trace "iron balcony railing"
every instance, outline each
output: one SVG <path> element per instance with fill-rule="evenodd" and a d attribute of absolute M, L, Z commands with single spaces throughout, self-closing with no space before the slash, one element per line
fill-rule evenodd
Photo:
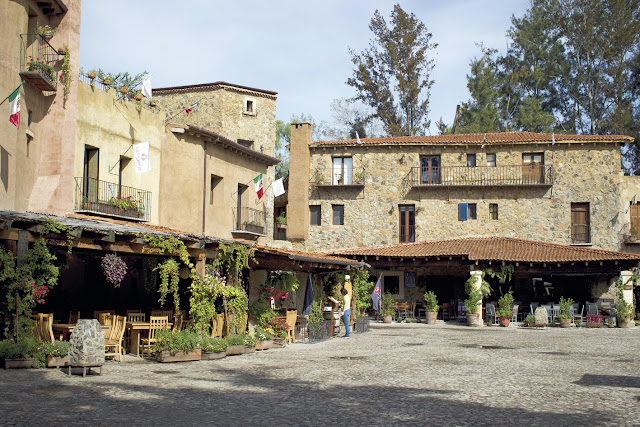
<path fill-rule="evenodd" d="M 57 50 L 53 48 L 45 38 L 38 34 L 21 34 L 21 55 L 20 74 L 25 80 L 29 80 L 36 87 L 43 91 L 56 91 L 57 87 L 57 74 L 59 70 L 59 56 Z"/>
<path fill-rule="evenodd" d="M 349 169 L 343 172 L 335 173 L 331 170 L 327 172 L 318 170 L 313 175 L 310 180 L 313 185 L 320 186 L 364 186 L 365 184 L 366 173 L 365 169 L 355 170 Z"/>
<path fill-rule="evenodd" d="M 553 171 L 551 165 L 517 165 L 513 166 L 499 166 L 495 167 L 485 166 L 477 167 L 455 166 L 422 168 L 413 166 L 405 179 L 410 186 L 432 186 L 436 185 L 445 186 L 516 186 L 523 185 L 527 186 L 534 185 L 549 186 L 553 185 Z"/>
<path fill-rule="evenodd" d="M 75 203 L 74 210 L 77 212 L 85 212 L 140 221 L 149 221 L 152 196 L 151 192 L 139 189 L 98 180 L 94 178 L 75 177 Z"/>
<path fill-rule="evenodd" d="M 591 243 L 590 234 L 590 226 L 587 224 L 571 224 L 571 244 L 587 244 Z"/>
<path fill-rule="evenodd" d="M 265 234 L 266 212 L 251 208 L 245 207 L 236 208 L 233 208 L 234 223 L 235 225 L 235 231 L 244 231 L 259 234 Z"/>

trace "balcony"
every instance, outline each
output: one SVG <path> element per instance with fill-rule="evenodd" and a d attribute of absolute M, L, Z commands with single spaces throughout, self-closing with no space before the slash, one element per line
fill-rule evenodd
<path fill-rule="evenodd" d="M 549 165 L 516 165 L 514 166 L 506 166 L 490 167 L 486 166 L 478 167 L 455 166 L 447 167 L 434 167 L 423 170 L 419 167 L 412 167 L 409 173 L 405 178 L 405 183 L 412 187 L 437 187 L 456 186 L 460 187 L 477 186 L 553 186 L 553 167 Z"/>
<path fill-rule="evenodd" d="M 233 208 L 233 212 L 235 229 L 232 233 L 237 234 L 247 234 L 265 236 L 266 212 L 246 207 L 241 207 L 239 208 Z"/>
<path fill-rule="evenodd" d="M 49 43 L 45 38 L 37 34 L 21 34 L 21 52 L 20 75 L 24 80 L 28 81 L 43 92 L 52 92 L 57 90 L 58 52 Z"/>
<path fill-rule="evenodd" d="M 150 217 L 151 197 L 151 192 L 135 188 L 102 181 L 92 178 L 75 177 L 75 199 L 74 212 L 94 214 L 136 221 L 149 221 Z"/>
<path fill-rule="evenodd" d="M 327 172 L 321 171 L 317 171 L 312 177 L 310 181 L 311 184 L 317 187 L 333 187 L 360 188 L 365 186 L 366 171 L 363 169 L 354 173 L 350 170 L 346 173 L 332 173 L 332 171 Z"/>

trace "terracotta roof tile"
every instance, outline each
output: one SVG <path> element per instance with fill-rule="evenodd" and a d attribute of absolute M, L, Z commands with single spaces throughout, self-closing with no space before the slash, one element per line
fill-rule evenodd
<path fill-rule="evenodd" d="M 461 256 L 473 260 L 491 261 L 498 260 L 517 262 L 555 263 L 560 262 L 589 261 L 640 260 L 640 254 L 636 254 L 604 250 L 578 246 L 572 246 L 503 237 L 468 237 L 449 239 L 437 240 L 363 248 L 348 249 L 329 252 L 336 255 L 349 256 L 413 257 L 420 258 L 442 256 Z"/>
<path fill-rule="evenodd" d="M 362 145 L 483 145 L 542 143 L 550 143 L 554 141 L 559 143 L 608 142 L 626 143 L 635 141 L 633 137 L 624 135 L 585 135 L 563 134 L 547 134 L 527 132 L 503 132 L 501 133 L 484 133 L 466 134 L 419 136 L 385 137 L 379 138 L 360 138 Z M 359 145 L 356 139 L 327 141 L 319 141 L 311 142 L 311 146 Z"/>
<path fill-rule="evenodd" d="M 305 252 L 272 247 L 263 245 L 254 245 L 253 247 L 261 252 L 265 252 L 274 254 L 298 257 L 309 258 L 314 258 L 320 260 L 325 260 L 329 263 L 335 261 L 346 262 L 350 264 L 354 264 L 356 262 L 351 258 L 342 257 L 328 254 L 325 252 Z"/>

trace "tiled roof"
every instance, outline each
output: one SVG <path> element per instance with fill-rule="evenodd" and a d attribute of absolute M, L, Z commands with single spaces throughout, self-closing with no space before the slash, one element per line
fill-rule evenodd
<path fill-rule="evenodd" d="M 365 256 L 416 258 L 447 256 L 462 256 L 471 260 L 488 261 L 499 260 L 514 262 L 556 263 L 561 262 L 631 260 L 640 260 L 640 254 L 636 254 L 557 244 L 503 237 L 468 237 L 449 239 L 437 240 L 363 248 L 348 249 L 329 252 L 337 255 L 358 257 Z"/>
<path fill-rule="evenodd" d="M 501 133 L 486 133 L 419 136 L 386 137 L 378 138 L 360 138 L 361 144 L 355 139 L 332 141 L 319 141 L 311 142 L 310 147 L 316 146 L 356 145 L 483 145 L 542 143 L 550 143 L 554 142 L 561 143 L 606 142 L 615 142 L 620 143 L 633 142 L 635 138 L 624 135 L 586 135 L 564 134 L 547 134 L 527 132 L 503 132 Z"/>
<path fill-rule="evenodd" d="M 258 251 L 268 253 L 287 256 L 292 259 L 301 260 L 314 260 L 317 262 L 338 263 L 347 265 L 351 265 L 355 267 L 362 266 L 366 266 L 366 264 L 357 262 L 350 258 L 336 256 L 318 252 L 306 252 L 290 250 L 262 245 L 256 245 L 252 246 Z"/>
<path fill-rule="evenodd" d="M 277 92 L 269 90 L 260 89 L 236 84 L 226 82 L 222 81 L 217 81 L 211 83 L 197 84 L 177 86 L 160 88 L 153 88 L 153 92 L 166 92 L 178 90 L 189 89 L 193 89 L 211 87 L 219 86 L 223 87 L 224 86 L 241 89 L 249 91 L 261 93 L 274 96 L 277 95 Z"/>

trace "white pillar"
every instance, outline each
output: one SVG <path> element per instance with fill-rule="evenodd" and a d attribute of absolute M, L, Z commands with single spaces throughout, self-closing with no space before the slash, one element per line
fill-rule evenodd
<path fill-rule="evenodd" d="M 474 278 L 473 282 L 473 290 L 477 291 L 480 290 L 481 285 L 482 281 L 482 271 L 480 270 L 472 270 L 470 273 L 471 277 Z M 484 326 L 484 320 L 482 317 L 482 300 L 479 301 L 478 308 L 477 313 L 478 313 L 481 321 L 480 324 Z"/>
<path fill-rule="evenodd" d="M 633 273 L 630 271 L 620 271 L 620 279 L 623 284 L 623 298 L 626 303 L 633 306 L 633 283 L 632 279 Z"/>

